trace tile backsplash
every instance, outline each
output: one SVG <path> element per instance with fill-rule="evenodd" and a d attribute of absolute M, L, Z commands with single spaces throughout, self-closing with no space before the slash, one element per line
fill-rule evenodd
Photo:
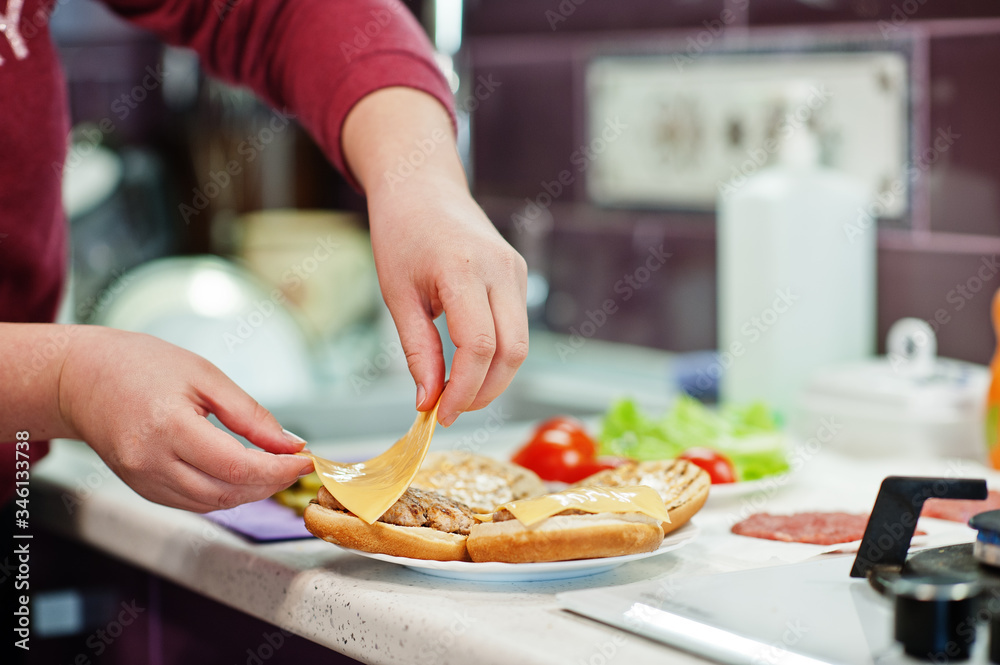
<path fill-rule="evenodd" d="M 539 271 L 549 277 L 550 293 L 545 322 L 556 331 L 577 330 L 611 299 L 617 313 L 593 329 L 594 336 L 681 351 L 715 348 L 716 341 L 715 214 L 667 209 L 605 208 L 591 204 L 575 155 L 587 143 L 586 66 L 597 54 L 710 54 L 718 52 L 898 49 L 907 54 L 911 89 L 909 151 L 913 188 L 909 212 L 901 219 L 879 221 L 878 276 L 878 330 L 880 351 L 887 328 L 900 317 L 915 316 L 929 320 L 938 332 L 939 354 L 986 364 L 995 346 L 989 314 L 991 296 L 1000 286 L 1000 132 L 995 111 L 1000 105 L 997 65 L 1000 58 L 1000 7 L 991 2 L 954 2 L 858 0 L 817 4 L 784 0 L 670 1 L 624 0 L 616 3 L 524 2 L 520 0 L 482 0 L 467 7 L 466 67 L 471 77 L 490 76 L 501 85 L 471 115 L 475 191 L 493 220 Z M 653 251 L 666 258 L 637 288 L 626 281 Z"/>

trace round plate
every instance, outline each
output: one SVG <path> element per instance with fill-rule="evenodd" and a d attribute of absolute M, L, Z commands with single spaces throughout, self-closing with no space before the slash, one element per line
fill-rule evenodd
<path fill-rule="evenodd" d="M 783 473 L 751 481 L 719 484 L 713 484 L 710 489 L 708 502 L 720 502 L 742 497 L 758 491 L 776 488 L 780 489 L 789 484 L 791 473 Z"/>
<path fill-rule="evenodd" d="M 629 562 L 659 555 L 678 548 L 690 542 L 698 533 L 698 527 L 690 522 L 678 530 L 666 536 L 658 549 L 650 552 L 622 556 L 557 562 L 529 563 L 514 564 L 510 563 L 486 562 L 480 563 L 457 561 L 440 561 L 424 560 L 348 550 L 358 555 L 403 566 L 410 569 L 430 575 L 460 580 L 487 582 L 512 582 L 557 580 L 587 576 L 607 571 Z"/>

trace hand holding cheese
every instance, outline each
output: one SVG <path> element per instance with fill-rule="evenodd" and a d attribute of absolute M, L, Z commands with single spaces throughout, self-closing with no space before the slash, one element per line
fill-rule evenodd
<path fill-rule="evenodd" d="M 10 325 L 4 328 L 4 348 L 11 358 L 29 357 L 33 340 L 56 340 L 59 354 L 45 364 L 34 379 L 37 392 L 27 391 L 3 405 L 2 424 L 30 430 L 37 439 L 64 437 L 84 440 L 123 481 L 148 500 L 189 511 L 207 512 L 261 500 L 290 485 L 312 465 L 306 460 L 291 454 L 301 449 L 303 440 L 284 432 L 277 419 L 214 366 L 191 352 L 150 336 L 95 326 Z M 208 420 L 209 413 L 260 449 L 248 448 Z M 0 377 L 11 385 L 23 386 L 15 363 L 8 363 L 9 374 L 0 369 Z M 41 388 L 51 384 L 52 392 Z"/>
<path fill-rule="evenodd" d="M 346 509 L 371 525 L 397 502 L 411 484 L 425 457 L 434 432 L 438 404 L 429 411 L 418 413 L 417 418 L 407 433 L 385 452 L 367 461 L 353 464 L 343 464 L 323 459 L 306 450 L 296 453 L 312 458 L 317 473 L 324 486 Z"/>

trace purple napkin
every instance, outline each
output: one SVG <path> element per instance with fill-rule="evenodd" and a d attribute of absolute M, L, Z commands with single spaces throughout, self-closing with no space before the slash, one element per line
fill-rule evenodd
<path fill-rule="evenodd" d="M 269 498 L 259 501 L 241 505 L 231 509 L 216 511 L 204 515 L 207 519 L 241 534 L 255 542 L 266 542 L 310 538 L 314 537 L 304 526 L 303 518 L 290 508 L 282 505 Z"/>

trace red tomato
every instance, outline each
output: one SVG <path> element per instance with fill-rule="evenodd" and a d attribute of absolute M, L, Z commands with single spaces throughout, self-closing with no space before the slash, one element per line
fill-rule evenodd
<path fill-rule="evenodd" d="M 513 456 L 512 461 L 535 472 L 544 480 L 574 483 L 599 471 L 617 466 L 621 461 L 610 459 L 597 459 L 597 443 L 588 435 L 582 423 L 572 418 L 564 417 L 556 417 L 541 423 L 534 433 L 530 441 Z"/>
<path fill-rule="evenodd" d="M 685 451 L 677 458 L 686 460 L 702 468 L 709 474 L 712 484 L 732 483 L 736 481 L 735 471 L 732 462 L 723 454 L 711 449 L 695 447 Z"/>

